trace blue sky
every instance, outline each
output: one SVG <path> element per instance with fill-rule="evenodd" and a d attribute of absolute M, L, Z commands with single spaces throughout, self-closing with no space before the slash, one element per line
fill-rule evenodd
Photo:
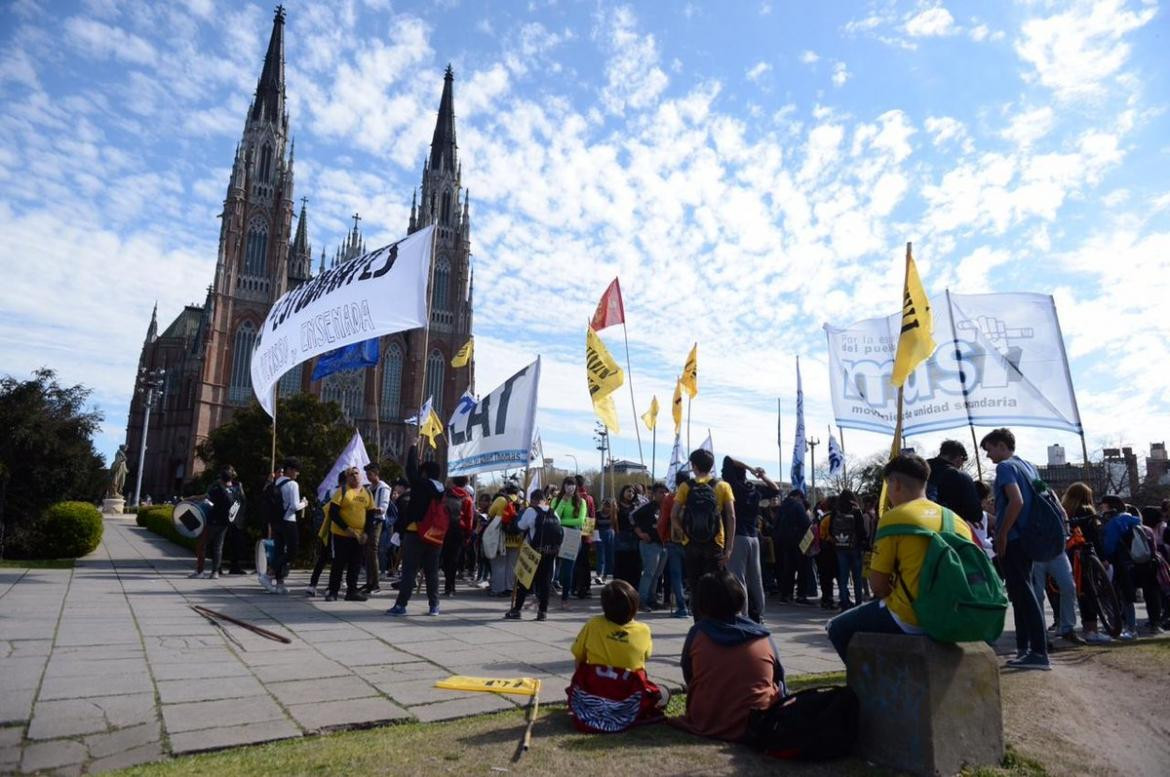
<path fill-rule="evenodd" d="M 716 449 L 776 469 L 775 403 L 785 404 L 785 471 L 790 456 L 795 354 L 802 357 L 809 429 L 820 437 L 831 420 L 823 323 L 843 324 L 897 310 L 904 243 L 911 241 L 930 292 L 1037 291 L 1056 296 L 1090 448 L 1162 440 L 1170 426 L 1166 308 L 1170 295 L 1170 134 L 1166 11 L 1153 2 L 808 3 L 370 2 L 287 3 L 286 53 L 290 121 L 296 141 L 296 197 L 308 196 L 311 245 L 333 252 L 356 209 L 370 247 L 401 237 L 434 121 L 445 64 L 454 64 L 460 153 L 471 198 L 479 388 L 489 389 L 541 352 L 545 360 L 540 422 L 546 455 L 593 461 L 591 413 L 582 368 L 583 324 L 612 276 L 623 279 L 639 413 L 655 393 L 665 408 L 691 342 L 700 341 L 700 393 L 694 405 L 693 444 L 711 427 Z M 212 282 L 221 199 L 271 26 L 272 5 L 200 0 L 187 3 L 15 1 L 0 8 L 0 233 L 5 236 L 0 304 L 0 370 L 20 376 L 43 364 L 90 387 L 107 420 L 98 445 L 108 455 L 122 439 L 137 356 L 155 299 L 164 326 Z M 1038 459 L 1052 441 L 1079 449 L 1075 436 L 1037 429 L 1020 431 L 1021 451 Z M 622 389 L 616 455 L 637 458 L 628 393 Z M 847 454 L 863 456 L 889 444 L 877 435 L 848 432 Z M 670 450 L 665 430 L 658 441 L 659 472 Z M 929 451 L 943 435 L 925 435 L 913 443 Z M 620 334 L 610 329 L 605 340 L 620 355 Z"/>

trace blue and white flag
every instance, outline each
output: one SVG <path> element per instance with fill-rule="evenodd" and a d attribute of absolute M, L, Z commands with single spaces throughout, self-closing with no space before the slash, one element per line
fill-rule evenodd
<path fill-rule="evenodd" d="M 804 401 L 799 362 L 799 357 L 797 357 L 796 365 L 797 371 L 796 414 L 796 428 L 790 476 L 792 489 L 808 494 L 805 478 L 805 451 L 807 446 L 804 413 Z"/>
<path fill-rule="evenodd" d="M 541 362 L 539 356 L 536 361 L 523 368 L 490 393 L 481 397 L 467 413 L 457 415 L 448 428 L 448 474 L 452 476 L 473 474 L 528 467 L 531 461 Z"/>
<path fill-rule="evenodd" d="M 474 396 L 468 388 L 458 400 L 454 411 L 448 423 L 448 426 L 454 426 L 458 420 L 467 415 L 476 406 L 476 401 Z"/>
<path fill-rule="evenodd" d="M 667 472 L 665 482 L 668 488 L 674 490 L 676 477 L 678 472 L 686 467 L 687 463 L 683 456 L 680 436 L 676 434 L 676 438 L 671 452 L 670 465 Z"/>
<path fill-rule="evenodd" d="M 380 357 L 379 338 L 371 338 L 366 340 L 341 347 L 328 352 L 319 357 L 312 373 L 311 380 L 317 381 L 337 372 L 357 370 L 377 365 Z"/>
<path fill-rule="evenodd" d="M 845 461 L 844 453 L 835 436 L 830 433 L 828 447 L 829 477 L 836 477 L 843 474 Z"/>

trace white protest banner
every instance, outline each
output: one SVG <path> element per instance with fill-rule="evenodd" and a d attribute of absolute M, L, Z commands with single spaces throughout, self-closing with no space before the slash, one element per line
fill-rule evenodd
<path fill-rule="evenodd" d="M 474 474 L 528 466 L 533 436 L 541 364 L 539 356 L 536 361 L 522 369 L 478 402 L 466 413 L 453 417 L 448 428 L 448 472 L 450 476 Z"/>
<path fill-rule="evenodd" d="M 573 560 L 577 558 L 580 548 L 582 540 L 582 533 L 580 529 L 566 527 L 563 529 L 564 535 L 559 551 L 558 557 L 562 559 Z"/>
<path fill-rule="evenodd" d="M 1054 302 L 1049 295 L 1023 293 L 969 295 L 945 294 L 930 299 L 934 315 L 934 338 L 938 345 L 933 355 L 912 372 L 905 386 L 904 434 L 930 432 L 965 426 L 1034 426 L 1080 433 L 1082 428 Z M 901 313 L 884 318 L 866 319 L 843 329 L 827 326 L 831 396 L 838 426 L 890 434 L 895 428 L 897 391 L 890 382 L 901 317 Z"/>
<path fill-rule="evenodd" d="M 318 502 L 324 502 L 328 493 L 337 487 L 339 473 L 351 467 L 355 466 L 359 468 L 359 480 L 362 485 L 368 485 L 368 480 L 364 468 L 370 461 L 364 442 L 359 432 L 355 431 L 349 442 L 343 450 L 328 473 L 318 487 L 317 492 Z"/>
<path fill-rule="evenodd" d="M 274 408 L 274 386 L 285 372 L 305 361 L 340 347 L 364 341 L 374 337 L 426 326 L 427 310 L 426 294 L 431 264 L 434 226 L 429 226 L 400 241 L 342 263 L 280 297 L 270 310 L 256 339 L 251 361 L 251 375 L 253 390 L 262 407 L 272 416 Z"/>

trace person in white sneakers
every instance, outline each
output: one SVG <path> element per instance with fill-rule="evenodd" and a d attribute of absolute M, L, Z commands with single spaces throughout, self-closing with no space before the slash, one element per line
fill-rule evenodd
<path fill-rule="evenodd" d="M 297 513 L 307 507 L 307 499 L 301 497 L 297 479 L 300 469 L 299 460 L 287 457 L 282 464 L 280 472 L 273 482 L 265 497 L 275 506 L 280 506 L 270 514 L 276 519 L 270 521 L 270 531 L 275 544 L 273 562 L 268 574 L 259 575 L 259 582 L 270 593 L 287 594 L 284 580 L 298 547 Z"/>

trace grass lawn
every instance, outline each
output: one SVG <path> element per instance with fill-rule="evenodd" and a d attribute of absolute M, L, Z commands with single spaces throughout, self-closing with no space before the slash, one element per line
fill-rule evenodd
<path fill-rule="evenodd" d="M 75 564 L 75 559 L 53 559 L 51 560 L 0 560 L 0 568 L 29 569 L 73 569 Z"/>
<path fill-rule="evenodd" d="M 440 723 L 409 723 L 366 730 L 342 732 L 172 759 L 119 772 L 126 777 L 202 777 L 207 774 L 352 775 L 587 775 L 591 777 L 669 775 L 773 775 L 780 771 L 795 775 L 839 776 L 892 774 L 851 758 L 822 764 L 782 763 L 733 744 L 696 738 L 665 725 L 648 726 L 613 736 L 579 734 L 574 730 L 562 705 L 542 708 L 534 730 L 531 750 L 518 757 L 518 745 L 526 725 L 523 711 L 515 710 Z M 844 672 L 790 678 L 789 686 L 795 690 L 818 685 L 844 683 Z M 1043 770 L 1023 769 L 1009 757 L 1006 769 L 980 770 L 970 777 L 1001 775 L 1043 776 Z M 686 698 L 677 694 L 670 702 L 668 714 L 681 714 Z"/>

